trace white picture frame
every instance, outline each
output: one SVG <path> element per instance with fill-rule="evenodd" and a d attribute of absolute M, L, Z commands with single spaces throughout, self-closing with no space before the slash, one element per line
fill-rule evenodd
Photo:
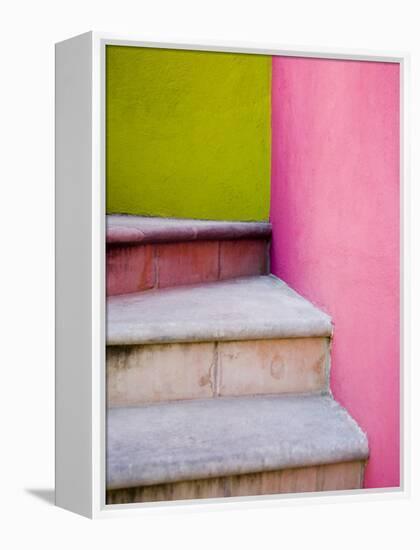
<path fill-rule="evenodd" d="M 56 423 L 56 505 L 91 518 L 138 512 L 146 507 L 185 506 L 192 502 L 119 505 L 105 505 L 105 315 L 106 311 L 105 298 L 105 49 L 107 45 L 117 45 L 290 56 L 389 62 L 400 64 L 401 176 L 401 267 L 404 267 L 404 252 L 408 236 L 408 209 L 409 199 L 408 176 L 408 89 L 409 55 L 404 53 L 314 49 L 267 44 L 225 43 L 178 43 L 146 42 L 136 37 L 123 37 L 105 33 L 89 32 L 56 44 Z M 408 486 L 407 418 L 409 408 L 407 386 L 409 374 L 404 350 L 407 346 L 405 326 L 407 322 L 407 269 L 402 269 L 401 288 L 401 454 L 401 490 L 363 490 L 363 498 L 377 498 L 378 494 L 405 493 Z M 229 499 L 239 504 L 249 501 L 276 502 L 289 500 L 292 495 L 268 496 Z M 228 502 L 212 498 L 211 505 L 226 506 Z M 362 492 L 353 493 L 347 497 L 362 499 Z M 337 498 L 337 494 L 323 493 L 322 498 Z M 299 496 L 308 499 L 321 498 L 312 494 Z M 194 501 L 196 505 L 209 505 L 209 501 Z"/>

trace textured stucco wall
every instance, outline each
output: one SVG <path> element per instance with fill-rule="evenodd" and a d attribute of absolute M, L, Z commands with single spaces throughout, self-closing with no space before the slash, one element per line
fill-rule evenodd
<path fill-rule="evenodd" d="M 271 219 L 273 226 L 272 271 L 301 293 L 332 315 L 334 323 L 331 380 L 333 394 L 349 411 L 368 434 L 371 453 L 365 479 L 365 487 L 390 487 L 399 485 L 399 188 L 399 65 L 393 64 L 277 57 L 273 59 L 272 90 L 272 166 Z"/>
<path fill-rule="evenodd" d="M 107 102 L 107 212 L 225 220 L 267 220 L 269 215 L 270 173 L 270 111 L 271 57 L 265 56 L 108 46 L 106 94 Z"/>

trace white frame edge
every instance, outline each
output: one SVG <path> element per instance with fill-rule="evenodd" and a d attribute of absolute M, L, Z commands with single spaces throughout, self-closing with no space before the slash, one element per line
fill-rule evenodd
<path fill-rule="evenodd" d="M 339 502 L 344 496 L 350 501 L 375 500 L 408 496 L 409 476 L 409 385 L 408 327 L 409 323 L 409 276 L 407 252 L 409 244 L 409 148 L 408 103 L 409 53 L 382 52 L 227 42 L 185 43 L 181 41 L 140 40 L 136 37 L 122 37 L 107 33 L 89 32 L 56 44 L 56 373 L 56 505 L 91 518 L 100 518 L 143 513 L 156 514 L 163 508 L 179 511 L 191 508 L 192 503 L 196 509 L 233 507 L 239 508 L 317 503 Z M 401 72 L 400 100 L 401 128 L 400 142 L 401 234 L 401 391 L 401 489 L 376 489 L 292 495 L 274 495 L 193 501 L 114 505 L 105 505 L 106 458 L 105 435 L 106 411 L 105 370 L 105 50 L 107 45 L 212 51 L 400 63 Z"/>
<path fill-rule="evenodd" d="M 55 160 L 56 286 L 56 338 L 55 403 L 56 449 L 55 472 L 56 478 L 55 497 L 57 505 L 86 516 L 92 516 L 92 458 L 93 445 L 91 356 L 92 348 L 92 267 L 92 211 L 92 172 L 94 161 L 92 154 L 92 74 L 93 58 L 91 34 L 85 34 L 56 45 L 56 86 L 55 105 L 56 111 Z"/>

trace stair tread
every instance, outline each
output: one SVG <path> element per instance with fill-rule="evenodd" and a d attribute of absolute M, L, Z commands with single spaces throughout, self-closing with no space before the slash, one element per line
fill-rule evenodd
<path fill-rule="evenodd" d="M 244 222 L 222 221 L 145 217 L 129 215 L 107 215 L 107 222 L 106 239 L 108 244 L 114 244 L 172 242 L 203 240 L 217 240 L 255 238 L 269 238 L 271 234 L 271 224 L 267 222 Z"/>
<path fill-rule="evenodd" d="M 347 412 L 329 395 L 299 395 L 277 396 L 265 396 L 220 398 L 152 404 L 134 408 L 117 408 L 108 410 L 107 427 L 107 489 L 116 489 L 223 476 L 368 459 L 368 444 L 366 436 Z"/>
<path fill-rule="evenodd" d="M 107 301 L 107 345 L 127 345 L 164 342 L 182 342 L 261 339 L 299 337 L 319 337 L 330 336 L 332 327 L 331 318 L 295 292 L 282 281 L 273 275 L 241 278 L 226 281 L 156 290 L 109 297 Z"/>

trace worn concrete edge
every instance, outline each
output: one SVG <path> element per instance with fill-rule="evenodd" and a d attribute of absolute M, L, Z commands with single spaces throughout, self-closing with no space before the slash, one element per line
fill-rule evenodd
<path fill-rule="evenodd" d="M 119 332 L 114 325 L 107 333 L 107 346 L 123 346 L 171 343 L 189 343 L 221 341 L 265 340 L 270 339 L 316 337 L 331 338 L 333 327 L 331 316 L 318 308 L 291 288 L 284 281 L 271 274 L 264 277 L 275 282 L 282 291 L 302 302 L 306 303 L 311 313 L 316 313 L 310 319 L 300 320 L 298 325 L 288 322 L 283 325 L 278 324 L 274 326 L 271 322 L 265 323 L 252 323 L 248 326 L 242 325 L 238 327 L 236 320 L 232 323 L 220 321 L 218 328 L 210 328 L 204 324 L 187 331 L 181 323 L 144 323 L 141 328 L 141 333 L 138 329 L 128 332 L 126 328 Z M 182 292 L 189 290 L 193 292 L 197 289 L 217 285 L 221 285 L 247 279 L 255 279 L 255 277 L 250 277 L 212 283 L 203 283 L 199 285 L 190 285 L 168 289 L 159 289 L 132 294 L 133 298 L 137 295 L 143 294 L 151 297 L 161 295 L 162 292 L 176 292 L 178 288 Z M 110 304 L 121 299 L 127 299 L 131 294 L 118 296 L 112 296 L 108 299 Z"/>
<path fill-rule="evenodd" d="M 244 222 L 165 218 L 151 218 L 128 215 L 107 215 L 106 241 L 108 246 L 143 244 L 199 241 L 206 240 L 271 239 L 271 224 L 267 222 Z M 161 220 L 161 225 L 148 225 L 148 221 L 154 221 Z"/>
<path fill-rule="evenodd" d="M 178 333 L 174 334 L 167 332 L 161 332 L 159 336 L 154 336 L 144 333 L 141 339 L 136 336 L 130 337 L 117 335 L 107 340 L 106 348 L 129 348 L 137 346 L 144 346 L 180 344 L 191 344 L 210 343 L 255 341 L 288 339 L 289 340 L 298 340 L 304 338 L 324 338 L 330 340 L 331 336 L 328 329 L 322 330 L 317 330 L 313 327 L 309 327 L 306 331 L 285 330 L 271 329 L 262 327 L 257 330 L 251 328 L 247 331 L 243 331 L 239 334 L 216 334 L 210 335 L 205 330 L 196 333 L 194 336 L 190 335 L 184 336 Z M 328 363 L 326 373 L 330 375 L 330 365 Z M 332 352 L 329 346 L 327 349 L 329 355 Z"/>

